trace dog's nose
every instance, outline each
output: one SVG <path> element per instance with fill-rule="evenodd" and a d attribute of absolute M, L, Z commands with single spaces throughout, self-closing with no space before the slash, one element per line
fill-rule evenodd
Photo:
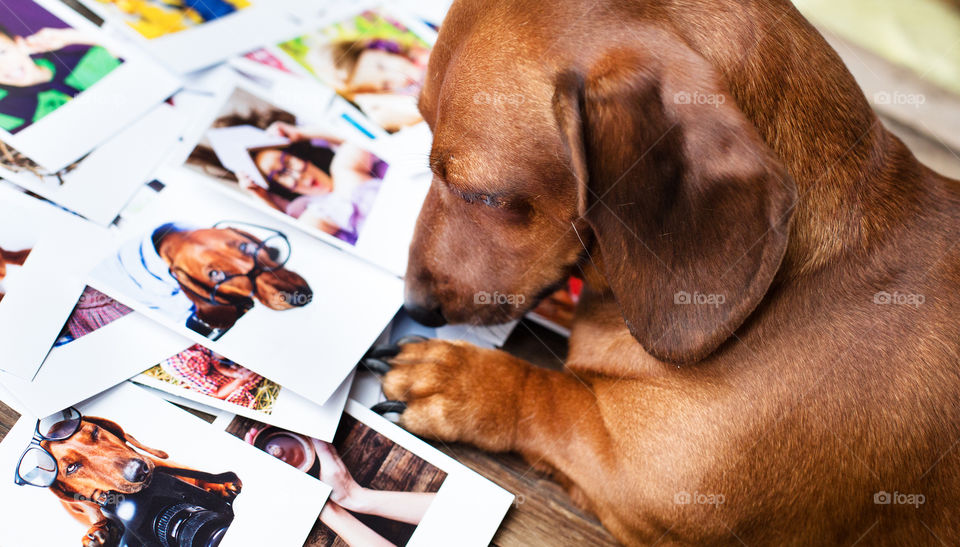
<path fill-rule="evenodd" d="M 297 298 L 291 302 L 294 306 L 302 307 L 312 302 L 313 292 L 311 288 L 307 285 L 304 285 L 296 291 Z"/>
<path fill-rule="evenodd" d="M 428 327 L 439 327 L 445 325 L 447 322 L 444 317 L 439 306 L 431 307 L 425 307 L 413 302 L 407 301 L 404 304 L 404 308 L 409 315 L 416 321 L 421 324 Z"/>
<path fill-rule="evenodd" d="M 123 476 L 128 482 L 135 483 L 139 483 L 143 482 L 148 478 L 149 468 L 145 461 L 138 459 L 134 459 L 129 461 L 128 461 L 123 470 Z"/>

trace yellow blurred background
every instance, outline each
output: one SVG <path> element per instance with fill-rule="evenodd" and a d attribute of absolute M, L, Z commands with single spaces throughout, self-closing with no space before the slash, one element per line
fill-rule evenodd
<path fill-rule="evenodd" d="M 793 0 L 800 11 L 816 25 L 837 35 L 892 62 L 910 69 L 923 79 L 960 95 L 960 0 Z"/>

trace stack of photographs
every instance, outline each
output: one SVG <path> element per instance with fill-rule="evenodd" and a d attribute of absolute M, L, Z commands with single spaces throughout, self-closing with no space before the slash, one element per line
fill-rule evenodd
<path fill-rule="evenodd" d="M 21 416 L 0 442 L 0 469 L 7 469 L 0 495 L 17 500 L 0 530 L 0 545 L 380 545 L 489 544 L 514 496 L 349 398 L 354 392 L 370 405 L 382 394 L 367 378 L 357 387 L 357 365 L 373 345 L 408 332 L 469 339 L 489 348 L 503 344 L 512 327 L 420 329 L 401 311 L 408 247 L 432 176 L 427 165 L 431 134 L 416 104 L 447 2 L 334 3 L 299 0 L 5 0 L 0 7 L 0 339 L 0 400 Z"/>

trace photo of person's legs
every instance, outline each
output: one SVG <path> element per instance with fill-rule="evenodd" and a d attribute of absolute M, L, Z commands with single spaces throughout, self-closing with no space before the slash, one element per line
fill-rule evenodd
<path fill-rule="evenodd" d="M 388 491 L 362 487 L 358 484 L 342 461 L 335 447 L 329 443 L 312 439 L 320 466 L 321 480 L 332 487 L 331 501 L 351 511 L 378 516 L 388 519 L 415 525 L 419 523 L 430 504 L 435 497 L 435 493 Z"/>
<path fill-rule="evenodd" d="M 445 473 L 345 413 L 332 443 L 321 441 L 242 417 L 235 418 L 226 429 L 229 433 L 303 471 L 317 478 L 332 488 L 331 496 L 305 546 L 310 547 L 332 546 L 405 545 L 430 507 L 446 477 Z"/>

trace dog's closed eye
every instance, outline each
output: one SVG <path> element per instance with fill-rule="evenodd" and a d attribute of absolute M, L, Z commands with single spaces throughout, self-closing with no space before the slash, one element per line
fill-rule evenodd
<path fill-rule="evenodd" d="M 464 192 L 451 186 L 451 191 L 463 200 L 471 204 L 477 203 L 494 208 L 501 208 L 507 206 L 507 200 L 498 195 L 485 193 L 480 193 Z"/>
<path fill-rule="evenodd" d="M 450 192 L 469 204 L 477 203 L 494 208 L 504 208 L 510 203 L 503 195 L 496 193 L 471 190 L 464 189 L 458 180 L 462 180 L 455 171 L 451 171 L 448 167 L 448 163 L 453 160 L 453 155 L 431 152 L 430 165 L 432 171 Z"/>
<path fill-rule="evenodd" d="M 469 205 L 478 205 L 496 214 L 501 220 L 521 223 L 529 219 L 532 210 L 532 206 L 529 200 L 521 196 L 502 193 L 471 191 L 464 190 L 448 183 L 447 188 L 452 195 Z"/>
<path fill-rule="evenodd" d="M 94 427 L 91 432 L 90 436 L 93 441 L 97 441 L 99 437 L 100 433 L 100 428 L 98 427 Z"/>

